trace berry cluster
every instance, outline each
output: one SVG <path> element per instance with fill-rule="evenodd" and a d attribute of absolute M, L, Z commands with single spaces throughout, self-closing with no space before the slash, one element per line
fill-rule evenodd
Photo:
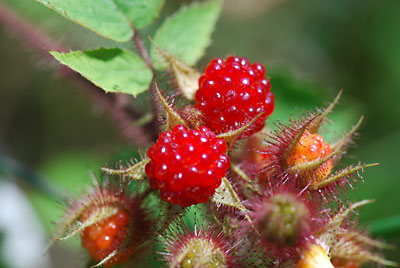
<path fill-rule="evenodd" d="M 266 72 L 264 66 L 258 63 L 251 64 L 247 58 L 242 57 L 229 57 L 225 60 L 220 58 L 216 58 L 211 61 L 206 68 L 204 73 L 199 80 L 199 88 L 195 96 L 196 102 L 195 107 L 202 112 L 205 124 L 217 133 L 224 133 L 241 127 L 252 120 L 258 115 L 262 114 L 256 121 L 243 135 L 248 136 L 253 133 L 261 130 L 264 126 L 266 117 L 270 115 L 274 108 L 274 95 L 270 92 L 271 86 L 270 81 L 265 78 Z"/>
<path fill-rule="evenodd" d="M 215 189 L 221 184 L 221 179 L 225 174 L 230 165 L 230 161 L 226 154 L 227 146 L 223 139 L 217 138 L 214 132 L 203 126 L 195 130 L 188 130 L 184 125 L 178 125 L 173 128 L 171 132 L 166 131 L 161 133 L 157 141 L 149 150 L 147 154 L 151 161 L 146 166 L 146 173 L 150 180 L 150 186 L 154 189 L 160 189 L 160 195 L 162 200 L 172 203 L 187 206 L 194 204 L 206 202 L 214 193 Z"/>
<path fill-rule="evenodd" d="M 360 164 L 333 172 L 334 165 L 340 160 L 359 124 L 331 147 L 318 132 L 326 117 L 330 113 L 338 99 L 326 109 L 299 119 L 291 119 L 289 125 L 278 125 L 278 129 L 269 135 L 267 142 L 263 142 L 261 135 L 252 135 L 262 129 L 266 119 L 274 110 L 274 96 L 270 91 L 270 82 L 265 77 L 265 68 L 259 63 L 252 64 L 245 58 L 229 57 L 225 60 L 218 58 L 212 60 L 199 80 L 199 88 L 195 95 L 195 108 L 191 104 L 179 111 L 170 106 L 156 86 L 157 95 L 165 112 L 166 128 L 147 152 L 148 159 L 130 164 L 126 167 L 121 163 L 116 169 L 104 168 L 108 175 L 120 175 L 122 182 L 148 179 L 148 183 L 133 195 L 125 195 L 125 184 L 119 183 L 117 189 L 110 187 L 97 187 L 85 201 L 78 204 L 71 213 L 73 221 L 68 221 L 64 233 L 81 233 L 83 247 L 87 249 L 91 258 L 106 266 L 121 264 L 135 257 L 158 234 L 164 245 L 163 259 L 168 263 L 168 267 L 220 267 L 225 268 L 244 267 L 255 263 L 258 267 L 278 267 L 315 268 L 319 267 L 358 268 L 365 262 L 372 261 L 387 265 L 395 265 L 372 251 L 382 245 L 359 232 L 346 218 L 350 211 L 370 202 L 366 200 L 348 206 L 338 201 L 344 184 L 350 182 L 348 177 L 368 166 Z M 193 232 L 189 230 L 179 213 L 186 210 L 178 206 L 159 206 L 162 210 L 157 216 L 146 209 L 148 197 L 152 195 L 151 189 L 159 191 L 160 200 L 185 207 L 205 202 L 204 209 L 210 214 L 209 227 L 195 225 Z M 161 216 L 161 224 L 156 224 L 149 218 Z M 181 116 L 181 111 L 187 112 L 190 116 Z"/>

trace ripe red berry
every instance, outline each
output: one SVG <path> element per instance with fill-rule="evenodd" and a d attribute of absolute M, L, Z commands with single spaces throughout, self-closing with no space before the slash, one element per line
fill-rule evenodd
<path fill-rule="evenodd" d="M 89 254 L 94 260 L 99 261 L 103 260 L 105 258 L 115 250 L 120 248 L 125 239 L 127 232 L 130 218 L 126 211 L 121 210 L 116 214 L 108 218 L 94 224 L 84 229 L 82 233 L 82 246 L 88 250 Z M 129 259 L 129 255 L 122 254 L 118 254 L 112 259 L 112 263 L 120 263 L 126 261 L 125 258 Z M 83 215 L 82 217 L 84 220 L 91 215 Z"/>
<path fill-rule="evenodd" d="M 270 91 L 271 86 L 270 81 L 264 78 L 266 72 L 264 66 L 258 63 L 251 64 L 247 58 L 233 57 L 228 57 L 225 61 L 220 58 L 216 58 L 211 61 L 206 68 L 204 73 L 199 79 L 199 88 L 195 96 L 196 102 L 195 107 L 203 113 L 205 124 L 218 134 L 234 130 L 239 128 L 248 123 L 258 115 L 263 113 L 249 129 L 245 132 L 243 136 L 248 136 L 261 130 L 264 126 L 266 117 L 270 115 L 274 109 L 274 96 Z"/>
<path fill-rule="evenodd" d="M 185 206 L 206 202 L 214 193 L 216 188 L 221 184 L 221 179 L 225 174 L 230 165 L 230 160 L 225 154 L 227 146 L 224 140 L 217 138 L 215 134 L 206 127 L 202 126 L 194 130 L 188 130 L 184 125 L 178 125 L 173 128 L 171 132 L 165 131 L 160 134 L 158 140 L 149 150 L 147 154 L 151 161 L 146 166 L 146 173 L 150 180 L 150 186 L 154 189 L 160 189 L 160 196 L 164 201 Z"/>

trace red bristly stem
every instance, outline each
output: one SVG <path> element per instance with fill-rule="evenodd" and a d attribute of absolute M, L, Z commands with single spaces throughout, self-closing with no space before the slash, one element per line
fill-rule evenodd
<path fill-rule="evenodd" d="M 154 71 L 152 63 L 147 48 L 146 48 L 142 39 L 139 32 L 136 28 L 133 28 L 134 32 L 133 40 L 139 53 L 139 54 L 148 66 L 149 68 L 153 70 L 153 74 L 154 72 Z"/>
<path fill-rule="evenodd" d="M 96 105 L 100 105 L 109 115 L 114 122 L 121 130 L 121 134 L 130 142 L 137 145 L 146 145 L 153 139 L 153 134 L 151 128 L 144 129 L 132 123 L 139 117 L 124 106 L 118 105 L 118 101 L 113 94 L 106 95 L 101 89 L 90 82 L 77 73 L 65 66 L 61 66 L 58 73 L 61 77 L 68 78 L 79 86 L 85 89 L 91 97 Z M 48 52 L 50 50 L 62 51 L 67 52 L 69 49 L 60 43 L 54 40 L 42 31 L 0 2 L 0 23 L 11 32 L 15 33 L 18 38 L 22 41 L 28 49 L 38 54 L 49 63 L 48 66 L 52 66 L 54 59 Z M 139 40 L 135 42 L 141 55 L 145 59 L 146 63 L 151 65 L 148 55 L 147 50 L 143 50 L 144 44 Z"/>

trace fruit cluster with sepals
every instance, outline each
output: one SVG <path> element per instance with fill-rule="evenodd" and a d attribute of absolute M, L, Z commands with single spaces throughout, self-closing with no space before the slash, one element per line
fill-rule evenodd
<path fill-rule="evenodd" d="M 369 165 L 358 164 L 342 169 L 335 168 L 351 142 L 361 120 L 345 135 L 334 143 L 328 144 L 319 132 L 339 98 L 326 108 L 297 119 L 292 118 L 288 125 L 278 125 L 278 129 L 271 133 L 264 129 L 265 121 L 274 109 L 274 95 L 270 92 L 271 86 L 263 66 L 257 63 L 251 64 L 246 58 L 230 57 L 226 59 L 216 58 L 210 62 L 196 83 L 198 87 L 191 102 L 184 109 L 174 107 L 165 97 L 156 84 L 154 97 L 160 107 L 165 128 L 148 150 L 146 156 L 140 161 L 130 163 L 125 167 L 121 162 L 114 168 L 107 167 L 102 170 L 111 178 L 120 176 L 120 186 L 116 192 L 100 186 L 69 213 L 63 233 L 66 238 L 80 232 L 83 246 L 99 265 L 112 266 L 118 263 L 124 263 L 140 255 L 149 245 L 160 243 L 164 250 L 160 253 L 168 268 L 261 267 L 288 267 L 297 268 L 338 267 L 359 267 L 362 263 L 370 261 L 386 265 L 395 265 L 374 251 L 387 245 L 359 233 L 356 226 L 349 227 L 349 218 L 354 209 L 370 202 L 364 201 L 353 204 L 346 203 L 341 195 L 346 185 L 358 181 L 351 176 Z M 194 232 L 190 230 L 182 220 L 188 208 L 195 204 L 207 217 L 208 227 L 195 225 Z M 182 65 L 176 66 L 177 61 L 167 57 L 178 81 L 176 69 L 193 70 Z M 136 193 L 132 196 L 125 194 L 125 188 L 132 183 L 136 185 Z M 145 209 L 147 198 L 152 198 L 152 210 Z M 266 140 L 260 133 L 268 134 Z M 350 247 L 357 250 L 342 250 Z M 158 218 L 155 223 L 150 218 Z"/>
<path fill-rule="evenodd" d="M 295 258 L 297 254 L 296 250 L 304 246 L 314 239 L 313 234 L 318 227 L 322 226 L 320 218 L 315 214 L 317 205 L 311 204 L 309 200 L 302 196 L 297 196 L 298 193 L 284 189 L 259 198 L 255 199 L 251 205 L 250 217 L 254 225 L 255 229 L 259 235 L 255 236 L 251 225 L 247 232 L 249 236 L 258 241 L 257 245 L 267 250 L 266 255 L 270 255 L 279 260 L 283 260 L 289 258 Z"/>
<path fill-rule="evenodd" d="M 89 189 L 89 193 L 79 198 L 70 201 L 70 207 L 67 211 L 59 236 L 56 240 L 63 240 L 76 235 L 80 234 L 82 242 L 82 246 L 87 250 L 91 258 L 100 265 L 108 267 L 123 263 L 136 258 L 149 248 L 145 244 L 152 235 L 154 228 L 154 223 L 150 218 L 150 213 L 148 209 L 144 207 L 143 199 L 144 195 L 133 195 L 127 192 L 119 185 L 105 181 L 101 184 L 94 180 L 94 185 Z"/>
<path fill-rule="evenodd" d="M 199 225 L 196 221 L 193 232 L 186 226 L 182 219 L 174 222 L 160 239 L 164 245 L 164 250 L 162 253 L 164 259 L 167 263 L 168 267 L 173 268 L 220 268 L 239 267 L 239 266 L 233 253 L 234 248 L 228 238 L 224 236 L 223 232 L 215 230 L 211 226 Z"/>

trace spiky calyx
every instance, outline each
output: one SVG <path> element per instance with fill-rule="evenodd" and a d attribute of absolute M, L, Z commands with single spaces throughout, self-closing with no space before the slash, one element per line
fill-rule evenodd
<path fill-rule="evenodd" d="M 175 226 L 168 229 L 162 239 L 164 244 L 165 250 L 162 254 L 169 268 L 229 268 L 238 267 L 235 263 L 235 259 L 232 255 L 231 252 L 233 248 L 228 240 L 224 236 L 222 232 L 218 233 L 210 226 L 206 227 L 202 224 L 199 229 L 196 222 L 193 233 L 192 233 L 182 221 Z"/>
<path fill-rule="evenodd" d="M 197 238 L 193 238 L 183 249 L 182 247 L 180 254 L 177 259 L 176 262 L 181 264 L 177 267 L 188 268 L 200 267 L 209 268 L 226 267 L 226 262 L 224 253 L 207 240 Z"/>
<path fill-rule="evenodd" d="M 64 240 L 80 233 L 82 240 L 82 246 L 87 249 L 92 259 L 99 263 L 95 266 L 101 265 L 106 267 L 127 262 L 135 257 L 146 248 L 145 243 L 151 236 L 151 231 L 153 224 L 149 218 L 148 212 L 143 207 L 142 196 L 133 196 L 126 194 L 120 186 L 112 185 L 105 183 L 101 186 L 96 183 L 94 187 L 90 189 L 90 193 L 76 200 L 71 202 L 71 206 L 65 218 L 61 232 L 61 237 L 56 240 Z"/>
<path fill-rule="evenodd" d="M 253 223 L 253 227 L 258 234 L 256 238 L 259 242 L 256 246 L 264 249 L 265 254 L 270 257 L 280 261 L 297 260 L 299 251 L 303 248 L 308 247 L 309 243 L 313 241 L 313 232 L 321 225 L 316 214 L 318 213 L 316 206 L 311 205 L 309 201 L 304 197 L 298 196 L 296 192 L 285 190 L 281 190 L 268 196 L 264 195 L 261 200 L 253 200 L 253 204 L 249 204 L 251 211 L 249 215 Z M 255 234 L 250 227 L 250 235 L 254 236 Z"/>
<path fill-rule="evenodd" d="M 289 193 L 280 193 L 265 199 L 262 203 L 262 207 L 258 208 L 259 214 L 255 221 L 255 224 L 261 235 L 262 239 L 273 241 L 281 245 L 285 245 L 289 246 L 297 243 L 302 236 L 310 231 L 309 221 L 310 213 L 306 205 L 294 195 Z"/>
<path fill-rule="evenodd" d="M 376 249 L 388 249 L 393 248 L 392 246 L 371 238 L 369 236 L 358 231 L 345 228 L 340 228 L 334 242 L 331 247 L 330 252 L 334 266 L 340 268 L 358 268 L 362 266 L 362 264 L 369 262 L 374 262 L 381 265 L 390 266 L 397 266 L 397 264 L 387 260 L 380 254 L 376 252 Z"/>
<path fill-rule="evenodd" d="M 334 167 L 345 153 L 348 146 L 361 123 L 363 118 L 343 137 L 331 145 L 328 145 L 318 133 L 321 126 L 326 120 L 326 116 L 333 110 L 335 104 L 338 102 L 339 95 L 325 110 L 318 110 L 318 114 L 310 113 L 308 117 L 304 117 L 297 120 L 292 118 L 289 125 L 278 125 L 278 130 L 274 132 L 264 153 L 269 157 L 265 157 L 265 167 L 258 177 L 261 184 L 267 187 L 271 184 L 293 184 L 301 191 L 306 191 L 312 195 L 320 195 L 333 197 L 338 200 L 337 196 L 338 188 L 346 187 L 345 184 L 351 184 L 350 179 L 355 172 L 359 176 L 358 171 L 375 164 L 364 165 L 360 164 L 333 172 Z"/>
<path fill-rule="evenodd" d="M 267 157 L 265 158 L 266 166 L 260 180 L 272 180 L 272 184 L 283 184 L 287 182 L 294 184 L 301 189 L 319 182 L 328 176 L 333 166 L 333 155 L 329 145 L 326 145 L 321 136 L 316 133 L 312 133 L 310 129 L 318 119 L 318 115 L 311 114 L 308 118 L 302 118 L 298 120 L 292 119 L 289 126 L 280 125 L 278 130 L 275 132 L 264 153 Z"/>
<path fill-rule="evenodd" d="M 363 200 L 350 205 L 346 208 L 343 208 L 330 218 L 330 219 L 320 230 L 316 232 L 319 245 L 323 246 L 324 250 L 331 256 L 333 261 L 341 267 L 353 266 L 357 267 L 366 262 L 373 262 L 388 266 L 397 266 L 397 263 L 392 262 L 385 259 L 379 254 L 375 253 L 375 249 L 391 248 L 391 246 L 376 240 L 371 239 L 366 235 L 358 231 L 353 230 L 354 226 L 350 230 L 350 225 L 348 219 L 349 215 L 356 209 L 372 202 L 372 200 Z"/>

